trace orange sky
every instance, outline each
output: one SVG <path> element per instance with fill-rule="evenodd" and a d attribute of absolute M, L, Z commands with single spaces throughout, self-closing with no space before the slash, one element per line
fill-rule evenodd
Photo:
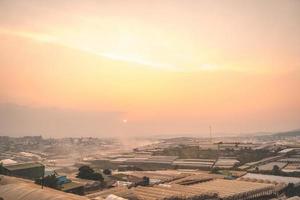
<path fill-rule="evenodd" d="M 47 136 L 78 135 L 102 136 L 108 133 L 114 135 L 183 134 L 206 135 L 210 124 L 217 133 L 241 133 L 261 131 L 276 131 L 299 128 L 300 120 L 300 55 L 300 2 L 296 0 L 237 1 L 197 0 L 180 1 L 172 0 L 161 1 L 127 0 L 123 1 L 95 0 L 53 1 L 23 0 L 1 0 L 0 6 L 0 135 L 11 134 L 16 135 L 41 133 Z M 35 127 L 36 113 L 50 115 L 46 110 L 59 109 L 49 118 L 45 117 L 42 125 Z M 84 113 L 86 124 L 80 124 L 81 118 L 74 120 L 64 113 Z M 53 121 L 60 121 L 60 125 L 53 129 Z M 102 117 L 91 115 L 86 113 L 99 113 Z M 63 120 L 58 120 L 60 115 L 65 116 Z M 21 104 L 27 109 L 18 109 Z M 123 119 L 127 120 L 125 128 Z"/>

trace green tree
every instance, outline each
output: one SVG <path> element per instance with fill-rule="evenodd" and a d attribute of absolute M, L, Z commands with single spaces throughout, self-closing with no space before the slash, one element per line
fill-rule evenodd
<path fill-rule="evenodd" d="M 297 189 L 295 187 L 293 183 L 289 183 L 285 190 L 285 192 L 288 197 L 292 197 L 292 196 L 296 195 L 296 193 Z"/>
<path fill-rule="evenodd" d="M 275 175 L 280 175 L 281 174 L 281 170 L 280 169 L 277 165 L 274 165 L 272 170 L 272 174 Z"/>
<path fill-rule="evenodd" d="M 51 174 L 53 175 L 50 175 L 40 179 L 36 179 L 35 182 L 37 184 L 42 185 L 42 184 L 47 187 L 54 188 L 54 189 L 58 188 L 57 179 L 56 175 L 55 174 Z"/>
<path fill-rule="evenodd" d="M 0 163 L 0 174 L 5 174 L 5 168 L 3 167 L 3 163 Z"/>
<path fill-rule="evenodd" d="M 148 186 L 150 184 L 150 180 L 149 177 L 145 176 L 144 175 L 143 180 L 142 186 Z"/>
<path fill-rule="evenodd" d="M 94 173 L 94 170 L 90 167 L 86 165 L 83 165 L 85 166 L 81 166 L 79 169 L 79 172 L 77 176 L 80 177 L 85 177 L 89 176 L 89 175 Z"/>
<path fill-rule="evenodd" d="M 51 174 L 53 175 L 46 176 L 43 180 L 44 187 L 45 186 L 53 188 L 57 188 L 58 186 L 57 182 L 57 178 L 55 174 Z"/>
<path fill-rule="evenodd" d="M 96 172 L 90 167 L 86 165 L 79 168 L 79 173 L 77 175 L 78 178 L 86 179 L 90 180 L 103 181 L 104 179 L 102 175 L 102 174 Z"/>
<path fill-rule="evenodd" d="M 221 170 L 217 167 L 215 167 L 211 169 L 211 173 L 215 174 L 219 174 L 220 173 L 219 170 Z"/>
<path fill-rule="evenodd" d="M 105 175 L 111 175 L 112 173 L 113 172 L 109 169 L 104 169 L 103 172 Z"/>

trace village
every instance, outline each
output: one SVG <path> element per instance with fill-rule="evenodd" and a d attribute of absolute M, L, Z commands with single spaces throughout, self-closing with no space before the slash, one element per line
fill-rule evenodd
<path fill-rule="evenodd" d="M 19 194 L 37 195 L 41 194 L 40 200 L 61 195 L 70 195 L 75 199 L 90 199 L 94 200 L 107 199 L 197 199 L 283 199 L 299 195 L 300 187 L 300 138 L 296 135 L 268 135 L 259 137 L 198 138 L 194 137 L 157 139 L 144 144 L 144 142 L 134 148 L 126 148 L 116 139 L 77 138 L 61 139 L 44 139 L 40 137 L 12 138 L 6 137 L 1 138 L 0 169 L 1 178 L 0 183 L 0 196 L 6 200 L 17 200 Z M 51 191 L 44 194 L 44 190 Z M 67 148 L 72 151 L 63 151 Z M 5 144 L 9 144 L 9 148 Z"/>

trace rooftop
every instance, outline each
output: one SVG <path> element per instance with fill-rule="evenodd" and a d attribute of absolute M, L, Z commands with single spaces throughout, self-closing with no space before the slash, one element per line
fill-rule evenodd
<path fill-rule="evenodd" d="M 67 193 L 60 191 L 45 187 L 42 189 L 40 188 L 42 187 L 31 182 L 26 180 L 13 177 L 4 176 L 0 176 L 0 191 L 1 197 L 5 199 L 6 200 L 67 200 L 65 199 L 72 200 L 89 200 L 87 199 L 89 198 L 80 196 Z"/>
<path fill-rule="evenodd" d="M 79 183 L 75 182 L 68 182 L 70 183 L 66 183 L 61 185 L 61 189 L 62 191 L 66 191 L 80 187 L 84 186 L 83 185 Z"/>
<path fill-rule="evenodd" d="M 258 166 L 259 170 L 266 171 L 271 171 L 275 165 L 279 167 L 280 169 L 284 168 L 287 164 L 288 163 L 280 162 L 272 162 L 262 165 Z"/>
<path fill-rule="evenodd" d="M 267 191 L 271 191 L 274 189 L 274 185 L 270 184 L 259 183 L 242 181 L 237 180 L 233 180 L 215 179 L 216 180 L 209 181 L 202 183 L 196 184 L 188 187 L 204 191 L 213 191 L 217 192 L 220 198 L 227 198 L 242 194 L 242 193 L 246 194 L 250 192 L 253 194 L 260 191 L 264 190 Z"/>
<path fill-rule="evenodd" d="M 277 153 L 287 153 L 291 152 L 295 150 L 295 148 L 288 148 L 284 149 Z"/>
<path fill-rule="evenodd" d="M 242 177 L 242 179 L 246 179 L 261 180 L 267 180 L 272 182 L 274 181 L 278 183 L 286 183 L 284 184 L 292 183 L 296 185 L 300 185 L 300 178 L 292 177 L 287 177 L 271 175 L 256 174 L 252 173 L 248 173 Z"/>
<path fill-rule="evenodd" d="M 34 162 L 35 163 L 29 162 L 31 163 L 22 163 L 16 164 L 4 165 L 4 166 L 7 170 L 12 171 L 16 170 L 25 169 L 39 167 L 44 167 L 44 165 L 40 163 Z"/>

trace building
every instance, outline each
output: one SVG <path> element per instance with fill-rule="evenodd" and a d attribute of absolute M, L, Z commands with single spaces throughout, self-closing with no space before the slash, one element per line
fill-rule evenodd
<path fill-rule="evenodd" d="M 64 192 L 71 193 L 79 195 L 84 195 L 85 191 L 84 186 L 85 185 L 78 182 L 74 182 L 71 180 L 66 177 L 68 176 L 60 176 L 56 174 L 51 174 L 47 176 L 55 175 L 55 178 L 57 186 L 54 189 L 60 190 Z M 40 178 L 38 182 L 40 183 L 42 182 L 42 178 Z M 45 175 L 44 177 L 46 177 Z M 51 187 L 50 185 L 49 187 Z"/>
<path fill-rule="evenodd" d="M 284 149 L 278 152 L 280 154 L 286 154 L 293 153 L 297 151 L 297 148 L 288 148 Z"/>
<path fill-rule="evenodd" d="M 198 190 L 191 190 L 187 187 L 179 185 L 176 186 L 176 188 L 164 186 L 156 185 L 153 187 L 137 187 L 129 189 L 126 187 L 120 187 L 114 188 L 107 190 L 102 191 L 88 195 L 87 196 L 92 199 L 105 198 L 105 199 L 111 195 L 127 199 L 146 200 L 170 200 L 174 199 L 181 200 L 187 199 L 210 200 L 210 199 L 217 200 L 217 194 L 213 192 L 202 191 Z"/>
<path fill-rule="evenodd" d="M 5 200 L 67 200 L 89 200 L 88 198 L 72 194 L 67 193 L 49 188 L 45 187 L 43 189 L 38 185 L 26 180 L 18 178 L 13 177 L 3 176 L 0 175 L 0 197 L 1 197 Z"/>
<path fill-rule="evenodd" d="M 208 169 L 208 170 L 212 168 L 215 162 L 215 160 L 213 159 L 177 159 L 179 160 L 175 160 L 172 164 L 175 168 L 195 169 Z"/>
<path fill-rule="evenodd" d="M 110 189 L 87 195 L 90 199 L 95 199 L 98 197 L 102 198 L 106 198 L 112 194 L 116 196 L 121 197 L 126 199 L 149 200 L 173 200 L 175 199 L 180 200 L 195 199 L 200 200 L 204 199 L 209 200 L 238 200 L 261 199 L 269 199 L 273 198 L 276 194 L 274 189 L 275 187 L 273 184 L 257 183 L 243 181 L 231 180 L 217 179 L 212 180 L 199 183 L 190 185 L 168 184 L 163 184 L 155 185 L 152 187 L 136 187 L 128 189 L 127 187 L 118 187 Z"/>
<path fill-rule="evenodd" d="M 76 182 L 66 182 L 68 183 L 64 183 L 60 185 L 60 190 L 64 192 L 71 193 L 79 195 L 84 195 L 84 185 Z"/>
<path fill-rule="evenodd" d="M 247 174 L 241 177 L 240 180 L 254 181 L 267 182 L 278 183 L 276 184 L 282 183 L 287 185 L 290 183 L 294 184 L 295 187 L 299 187 L 300 185 L 300 178 L 294 177 L 287 177 L 281 176 L 269 175 L 259 174 L 251 173 L 247 173 Z"/>
<path fill-rule="evenodd" d="M 247 163 L 239 167 L 237 167 L 241 170 L 249 170 L 247 169 L 258 167 L 256 166 L 267 164 L 271 162 L 278 161 L 278 160 L 283 158 L 283 155 L 278 155 L 280 156 L 274 156 L 265 158 L 258 161 Z"/>
<path fill-rule="evenodd" d="M 231 158 L 220 158 L 215 162 L 214 167 L 215 167 L 223 169 L 228 169 L 232 168 L 240 163 L 237 159 Z"/>
<path fill-rule="evenodd" d="M 250 182 L 235 180 L 214 179 L 214 180 L 201 183 L 190 186 L 187 187 L 192 188 L 195 190 L 204 191 L 213 191 L 217 192 L 219 199 L 233 200 L 260 199 L 270 199 L 276 196 L 275 187 L 273 184 Z"/>
<path fill-rule="evenodd" d="M 4 174 L 9 176 L 13 176 L 22 178 L 34 180 L 39 178 L 43 176 L 44 175 L 45 167 L 43 164 L 35 162 L 31 162 L 29 163 L 25 163 L 13 164 L 5 165 L 3 166 L 4 170 Z"/>
<path fill-rule="evenodd" d="M 69 183 L 72 181 L 65 176 L 57 176 L 56 179 L 57 184 L 60 185 L 64 184 Z"/>

